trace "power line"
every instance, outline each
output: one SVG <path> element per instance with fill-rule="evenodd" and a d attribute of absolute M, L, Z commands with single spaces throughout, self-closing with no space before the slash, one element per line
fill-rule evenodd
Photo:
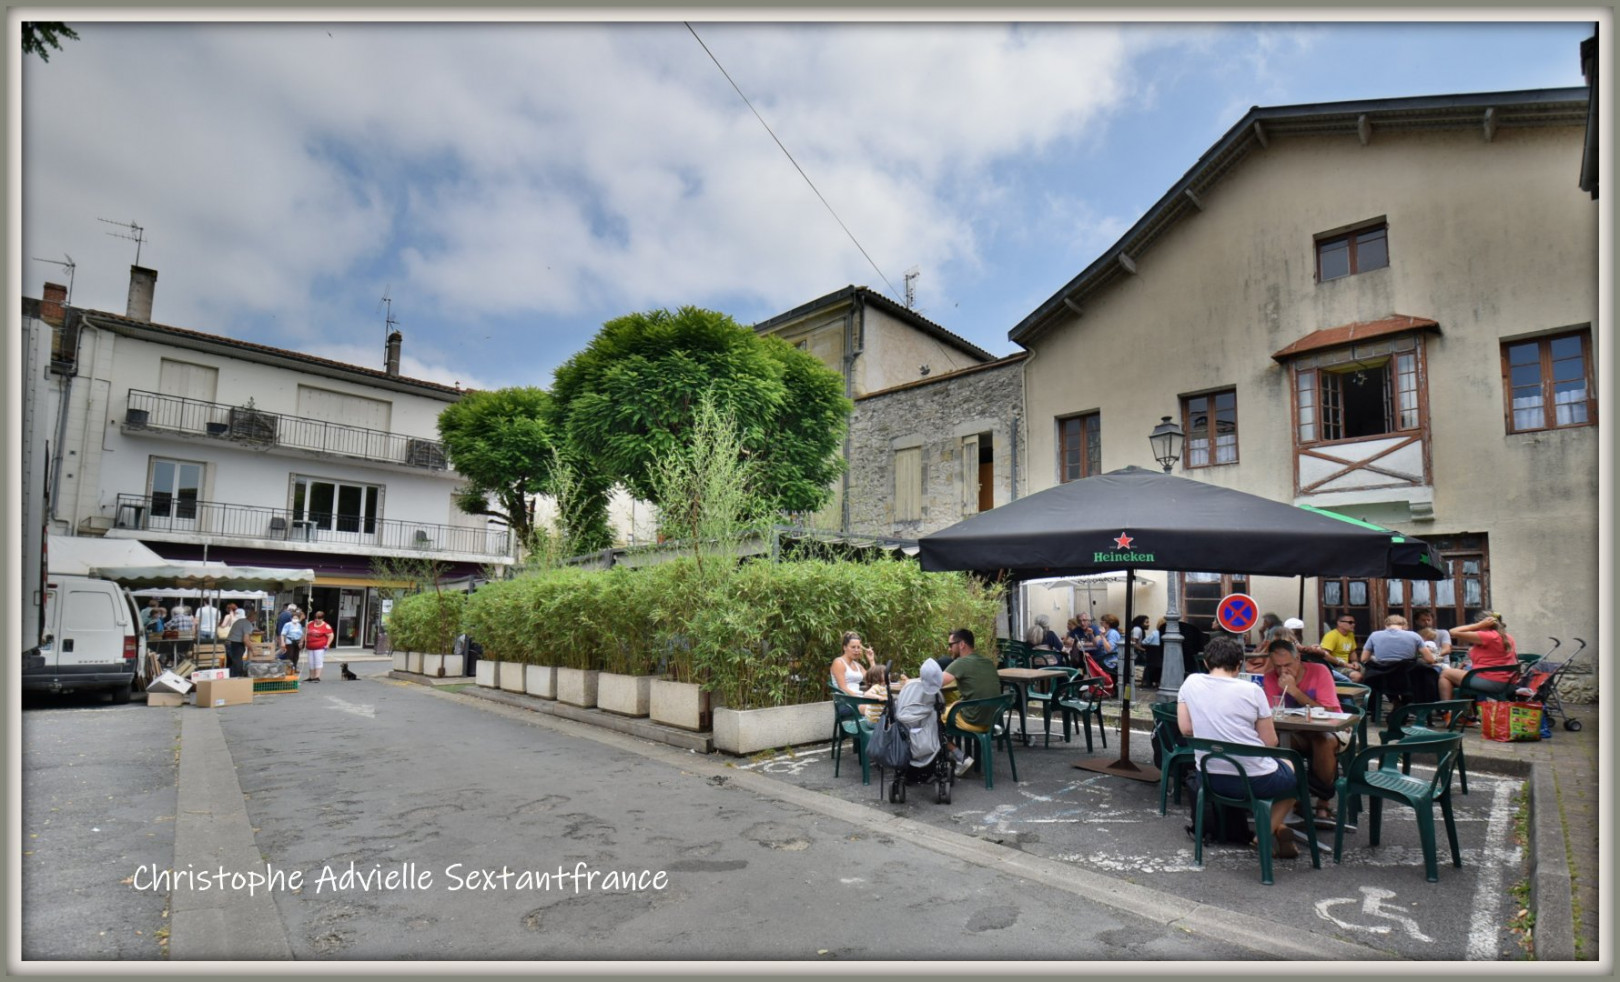
<path fill-rule="evenodd" d="M 689 23 L 682 22 L 758 120 L 846 234 L 887 286 L 891 294 L 898 300 L 901 295 L 895 288 L 805 172 L 744 93 Z"/>

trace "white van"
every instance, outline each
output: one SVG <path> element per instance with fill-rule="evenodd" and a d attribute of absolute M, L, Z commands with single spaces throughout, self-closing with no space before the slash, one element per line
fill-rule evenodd
<path fill-rule="evenodd" d="M 76 691 L 109 691 L 115 703 L 129 702 L 145 646 L 136 602 L 129 592 L 112 581 L 85 576 L 50 574 L 44 590 L 44 623 L 38 647 L 23 653 L 22 685 L 25 691 L 71 692 Z"/>

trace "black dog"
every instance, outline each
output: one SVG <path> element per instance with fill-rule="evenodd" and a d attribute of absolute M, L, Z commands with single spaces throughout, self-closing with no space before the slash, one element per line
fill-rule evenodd
<path fill-rule="evenodd" d="M 349 669 L 347 663 L 343 663 L 340 665 L 341 675 L 344 680 L 357 680 L 359 677 Z"/>

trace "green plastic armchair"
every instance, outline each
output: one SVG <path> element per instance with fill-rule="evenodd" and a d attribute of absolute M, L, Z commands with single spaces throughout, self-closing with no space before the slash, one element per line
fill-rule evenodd
<path fill-rule="evenodd" d="M 832 757 L 835 766 L 834 777 L 839 775 L 841 760 L 841 748 L 845 737 L 849 738 L 861 764 L 863 784 L 870 784 L 870 762 L 865 748 L 872 729 L 859 707 L 873 705 L 883 706 L 884 700 L 852 696 L 843 692 L 834 692 L 833 699 L 835 710 Z M 838 711 L 846 707 L 850 710 L 847 714 Z"/>
<path fill-rule="evenodd" d="M 1272 758 L 1289 765 L 1296 779 L 1295 799 L 1307 805 L 1301 809 L 1314 869 L 1320 869 L 1321 861 L 1304 762 L 1298 752 L 1288 748 L 1267 747 L 1188 737 L 1185 742 L 1190 749 L 1204 754 L 1198 761 L 1199 791 L 1195 809 L 1195 862 L 1202 864 L 1204 802 L 1208 800 L 1245 809 L 1253 816 L 1263 884 L 1273 885 L 1271 811 L 1274 799 L 1257 797 L 1246 774 L 1239 774 L 1244 792 L 1242 796 L 1227 796 L 1215 792 L 1209 779 L 1209 763 L 1222 759 L 1242 773 L 1244 760 Z M 1217 821 L 1221 812 L 1216 808 Z"/>
<path fill-rule="evenodd" d="M 1014 695 L 1005 692 L 998 696 L 969 700 L 960 700 L 948 706 L 944 720 L 947 735 L 961 746 L 974 746 L 974 756 L 983 772 L 987 789 L 993 789 L 993 758 L 995 741 L 999 738 L 1007 753 L 1012 778 L 1016 782 L 1017 776 L 1010 722 L 1007 717 L 1015 699 Z M 980 706 L 993 706 L 993 722 L 989 728 L 981 731 L 960 718 L 963 710 Z"/>
<path fill-rule="evenodd" d="M 1160 756 L 1160 815 L 1166 815 L 1169 790 L 1174 787 L 1174 800 L 1179 805 L 1182 800 L 1181 788 L 1184 769 L 1196 766 L 1195 753 L 1186 743 L 1186 738 L 1180 733 L 1177 704 L 1166 702 L 1151 703 L 1151 711 L 1156 725 L 1154 733 Z"/>
<path fill-rule="evenodd" d="M 1352 797 L 1368 795 L 1368 845 L 1375 847 L 1380 843 L 1382 803 L 1385 799 L 1413 808 L 1424 857 L 1426 879 L 1430 882 L 1438 882 L 1438 873 L 1433 808 L 1437 802 L 1441 807 L 1454 867 L 1462 866 L 1450 794 L 1451 776 L 1462 742 L 1461 734 L 1444 733 L 1411 736 L 1397 742 L 1366 748 L 1357 754 L 1337 783 L 1339 825 L 1334 837 L 1334 862 L 1341 862 L 1345 815 Z M 1430 756 L 1435 758 L 1434 770 L 1428 778 L 1419 778 L 1400 773 L 1396 766 L 1396 760 L 1411 756 Z"/>
<path fill-rule="evenodd" d="M 1095 721 L 1103 747 L 1107 748 L 1106 730 L 1102 713 L 1102 691 L 1109 681 L 1105 678 L 1097 676 L 1084 678 L 1072 677 L 1055 688 L 1052 700 L 1044 704 L 1046 712 L 1044 719 L 1046 745 L 1049 747 L 1051 714 L 1055 706 L 1060 715 L 1064 743 L 1069 741 L 1071 723 L 1085 734 L 1088 754 L 1093 750 L 1091 723 Z"/>
<path fill-rule="evenodd" d="M 1386 719 L 1386 728 L 1378 734 L 1381 745 L 1416 736 L 1429 736 L 1450 733 L 1462 733 L 1468 715 L 1475 709 L 1475 699 L 1455 699 L 1446 701 L 1413 704 L 1393 709 Z M 1456 765 L 1461 794 L 1467 795 L 1466 761 L 1464 751 L 1459 745 Z M 1408 755 L 1402 759 L 1402 773 L 1410 774 L 1411 761 Z M 1436 720 L 1444 714 L 1450 714 L 1444 720 Z"/>

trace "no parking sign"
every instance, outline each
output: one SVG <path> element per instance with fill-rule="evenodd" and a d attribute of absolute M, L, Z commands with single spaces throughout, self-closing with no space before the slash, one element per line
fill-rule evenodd
<path fill-rule="evenodd" d="M 1242 634 L 1257 624 L 1259 617 L 1257 603 L 1251 596 L 1240 593 L 1233 593 L 1222 598 L 1217 607 L 1216 616 L 1217 624 L 1228 633 Z"/>

